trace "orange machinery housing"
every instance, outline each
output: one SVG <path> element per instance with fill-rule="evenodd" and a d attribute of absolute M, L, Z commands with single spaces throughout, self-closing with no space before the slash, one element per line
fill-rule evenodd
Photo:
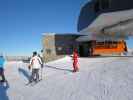
<path fill-rule="evenodd" d="M 95 55 L 112 55 L 114 54 L 117 55 L 115 54 L 119 55 L 124 52 L 127 52 L 127 48 L 126 43 L 124 40 L 119 40 L 121 41 L 111 41 L 99 42 L 93 41 L 92 44 L 92 53 L 90 54 Z"/>

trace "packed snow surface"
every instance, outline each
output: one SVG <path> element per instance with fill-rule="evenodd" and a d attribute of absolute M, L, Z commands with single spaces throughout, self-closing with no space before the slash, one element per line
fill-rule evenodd
<path fill-rule="evenodd" d="M 8 83 L 6 87 L 1 85 L 0 88 L 0 100 L 133 100 L 133 58 L 131 57 L 114 57 L 92 58 L 80 58 L 79 61 L 80 71 L 76 73 L 72 73 L 72 59 L 69 57 L 65 57 L 65 58 L 55 61 L 47 63 L 43 69 L 43 80 L 33 86 L 30 85 L 26 86 L 26 84 L 30 75 L 30 72 L 27 67 L 27 64 L 23 62 L 7 62 L 5 66 L 5 73 Z"/>

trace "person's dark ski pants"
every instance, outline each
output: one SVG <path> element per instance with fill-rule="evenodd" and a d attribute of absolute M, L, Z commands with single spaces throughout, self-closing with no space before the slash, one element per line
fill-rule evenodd
<path fill-rule="evenodd" d="M 32 74 L 30 78 L 29 82 L 35 81 L 39 81 L 39 69 L 32 69 Z"/>
<path fill-rule="evenodd" d="M 2 68 L 0 68 L 0 76 L 2 77 L 2 81 L 1 79 L 0 82 L 5 82 L 6 80 L 5 81 L 4 69 Z"/>

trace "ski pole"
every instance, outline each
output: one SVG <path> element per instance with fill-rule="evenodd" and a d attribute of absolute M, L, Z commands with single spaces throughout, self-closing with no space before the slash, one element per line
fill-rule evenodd
<path fill-rule="evenodd" d="M 41 80 L 42 80 L 43 68 L 41 66 Z"/>

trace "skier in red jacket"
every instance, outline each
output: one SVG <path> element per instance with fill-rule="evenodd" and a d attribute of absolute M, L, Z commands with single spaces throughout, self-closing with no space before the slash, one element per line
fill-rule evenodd
<path fill-rule="evenodd" d="M 73 56 L 73 72 L 77 72 L 79 70 L 78 61 L 78 53 L 77 49 L 74 49 Z"/>

